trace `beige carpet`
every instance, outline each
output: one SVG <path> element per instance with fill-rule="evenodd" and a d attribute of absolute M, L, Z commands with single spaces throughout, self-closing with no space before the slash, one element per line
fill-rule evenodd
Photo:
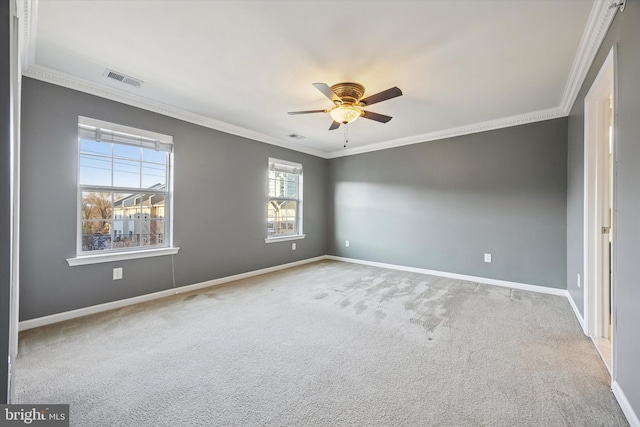
<path fill-rule="evenodd" d="M 16 403 L 70 403 L 72 426 L 624 426 L 628 425 L 611 392 L 610 379 L 591 342 L 582 333 L 565 298 L 424 275 L 330 261 L 325 261 L 287 270 L 33 330 L 21 333 L 16 373 Z"/>

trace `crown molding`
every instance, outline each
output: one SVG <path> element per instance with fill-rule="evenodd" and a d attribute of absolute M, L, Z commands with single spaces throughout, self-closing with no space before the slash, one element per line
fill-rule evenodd
<path fill-rule="evenodd" d="M 575 102 L 589 70 L 614 18 L 618 8 L 611 9 L 610 6 L 612 2 L 608 0 L 595 0 L 576 54 L 563 95 L 560 105 L 560 109 L 568 116 Z"/>
<path fill-rule="evenodd" d="M 16 0 L 22 32 L 20 43 L 23 75 L 36 79 L 143 109 L 219 131 L 328 159 L 346 156 L 448 138 L 525 124 L 567 116 L 576 100 L 579 92 L 597 52 L 615 16 L 617 9 L 609 9 L 610 0 L 595 0 L 578 48 L 559 107 L 423 134 L 384 142 L 361 147 L 357 147 L 327 152 L 273 137 L 181 109 L 177 107 L 132 94 L 35 64 L 36 50 L 38 0 Z"/>
<path fill-rule="evenodd" d="M 83 79 L 38 65 L 31 65 L 22 73 L 25 76 L 125 104 L 226 133 L 328 159 L 334 158 L 442 139 L 514 126 L 567 116 L 561 109 L 555 108 L 454 128 L 384 142 L 363 147 L 326 152 L 312 148 L 271 137 L 267 135 L 194 113 L 169 105 Z"/>
<path fill-rule="evenodd" d="M 365 146 L 333 151 L 327 154 L 327 159 L 335 158 L 409 145 L 438 140 L 487 131 L 494 130 L 563 117 L 567 116 L 559 107 L 549 109 L 487 121 L 469 125 L 403 138 Z"/>
<path fill-rule="evenodd" d="M 159 102 L 83 79 L 38 65 L 31 65 L 23 71 L 23 75 L 32 78 L 100 97 L 153 112 L 198 125 L 230 134 L 316 156 L 326 158 L 326 153 L 320 150 L 282 140 L 221 121 L 184 110 L 180 108 Z"/>

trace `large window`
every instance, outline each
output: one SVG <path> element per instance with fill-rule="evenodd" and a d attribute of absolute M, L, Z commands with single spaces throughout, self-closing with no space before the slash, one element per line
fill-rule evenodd
<path fill-rule="evenodd" d="M 78 234 L 77 255 L 89 255 L 103 253 L 137 251 L 171 247 L 171 222 L 173 141 L 172 137 L 117 125 L 79 116 L 78 130 L 79 152 L 78 196 Z"/>
<path fill-rule="evenodd" d="M 295 163 L 269 158 L 268 181 L 267 231 L 267 241 L 279 240 L 304 237 L 302 230 L 302 165 Z"/>

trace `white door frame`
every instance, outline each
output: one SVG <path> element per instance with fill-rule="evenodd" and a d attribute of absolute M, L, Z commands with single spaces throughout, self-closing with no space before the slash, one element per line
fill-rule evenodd
<path fill-rule="evenodd" d="M 613 226 L 609 223 L 608 212 L 603 209 L 603 199 L 610 194 L 605 186 L 608 181 L 608 144 L 602 143 L 609 140 L 609 122 L 606 114 L 610 96 L 613 96 L 613 127 L 614 131 L 613 158 L 613 191 L 612 222 L 615 222 L 616 212 L 616 148 L 615 144 L 616 114 L 616 72 L 617 52 L 615 44 L 605 60 L 585 99 L 584 126 L 584 231 L 584 316 L 585 334 L 594 339 L 607 336 L 608 332 L 604 330 L 606 323 L 604 317 L 606 310 L 602 303 L 607 299 L 608 289 L 603 289 L 599 285 L 609 272 L 603 260 L 605 235 L 601 231 L 602 226 Z M 611 281 L 612 291 L 610 296 L 612 319 L 612 380 L 615 380 L 615 333 L 616 329 L 615 302 L 615 228 L 613 228 L 611 253 L 612 267 Z"/>
<path fill-rule="evenodd" d="M 10 7 L 11 20 L 10 27 L 10 84 L 11 122 L 10 129 L 11 161 L 11 181 L 10 185 L 11 227 L 10 242 L 11 248 L 10 257 L 11 261 L 10 272 L 9 345 L 9 366 L 7 392 L 8 404 L 12 401 L 15 379 L 13 373 L 18 350 L 19 314 L 19 275 L 20 187 L 20 154 L 21 92 L 21 71 L 19 25 L 18 10 L 16 1 L 10 0 Z"/>

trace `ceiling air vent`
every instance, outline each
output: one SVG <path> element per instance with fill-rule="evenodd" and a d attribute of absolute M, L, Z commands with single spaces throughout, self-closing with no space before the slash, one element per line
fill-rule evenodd
<path fill-rule="evenodd" d="M 288 137 L 299 140 L 299 139 L 303 139 L 305 138 L 304 136 L 293 133 L 291 134 L 289 134 Z"/>
<path fill-rule="evenodd" d="M 141 87 L 143 81 L 109 69 L 105 69 L 103 76 L 116 80 L 120 82 L 137 88 Z"/>

